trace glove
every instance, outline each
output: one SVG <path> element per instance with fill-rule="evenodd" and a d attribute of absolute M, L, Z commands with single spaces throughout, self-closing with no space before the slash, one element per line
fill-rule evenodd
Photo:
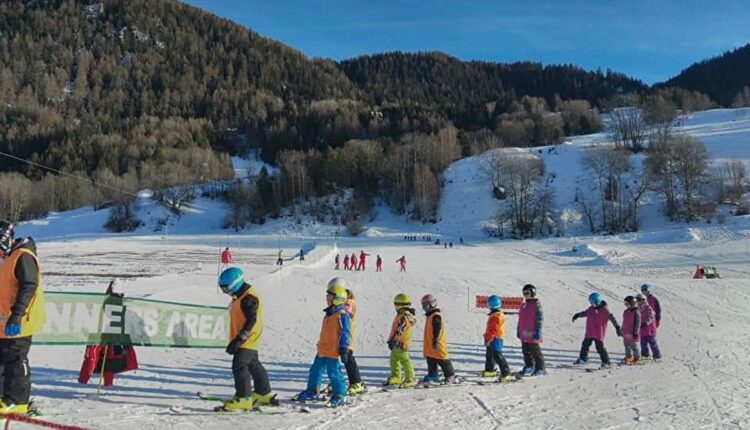
<path fill-rule="evenodd" d="M 348 360 L 348 354 L 349 356 L 348 349 L 349 348 L 340 348 L 339 352 L 340 354 L 340 358 L 342 363 L 346 364 Z"/>
<path fill-rule="evenodd" d="M 235 339 L 229 343 L 226 349 L 226 352 L 231 355 L 235 355 L 239 350 L 242 343 L 242 339 Z"/>
<path fill-rule="evenodd" d="M 639 335 L 634 335 L 633 337 L 633 341 L 636 342 L 638 342 L 640 339 Z"/>
<path fill-rule="evenodd" d="M 520 328 L 517 328 L 516 334 L 518 339 L 522 338 L 521 337 Z"/>
<path fill-rule="evenodd" d="M 432 348 L 436 350 L 438 350 L 438 344 L 437 342 L 433 342 L 432 344 Z"/>
<path fill-rule="evenodd" d="M 578 318 L 577 314 L 576 316 L 575 314 L 572 318 L 572 322 L 575 322 Z"/>
<path fill-rule="evenodd" d="M 389 340 L 387 343 L 388 349 L 392 351 L 395 346 L 395 341 L 393 340 Z"/>
<path fill-rule="evenodd" d="M 5 335 L 9 337 L 14 337 L 19 335 L 21 331 L 21 318 L 14 315 L 10 315 L 12 316 L 7 320 L 5 328 Z"/>
<path fill-rule="evenodd" d="M 538 341 L 539 340 L 541 339 L 541 331 L 540 329 L 536 329 L 533 334 L 533 339 Z"/>
<path fill-rule="evenodd" d="M 617 327 L 616 329 L 616 333 L 618 337 L 622 337 L 622 332 L 620 327 Z"/>

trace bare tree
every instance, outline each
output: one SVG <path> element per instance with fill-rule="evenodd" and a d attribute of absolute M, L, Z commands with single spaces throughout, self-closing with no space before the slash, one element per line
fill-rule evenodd
<path fill-rule="evenodd" d="M 635 107 L 617 108 L 611 112 L 608 127 L 609 134 L 616 147 L 628 149 L 632 152 L 637 153 L 645 149 L 646 138 L 648 133 L 648 127 L 646 123 L 642 109 Z"/>
<path fill-rule="evenodd" d="M 698 208 L 698 202 L 696 198 L 696 192 L 701 180 L 705 173 L 708 160 L 708 154 L 706 148 L 697 138 L 686 135 L 676 135 L 672 140 L 674 158 L 675 176 L 681 184 L 685 200 L 685 220 L 689 222 L 696 219 Z"/>
<path fill-rule="evenodd" d="M 601 220 L 600 227 L 609 232 L 615 232 L 632 230 L 637 227 L 637 210 L 642 196 L 646 189 L 641 186 L 634 188 L 630 185 L 638 185 L 631 176 L 632 165 L 626 152 L 613 147 L 603 146 L 588 149 L 582 158 L 582 164 L 591 175 L 593 180 L 593 187 L 598 193 Z M 579 192 L 579 202 L 589 220 L 590 227 L 594 225 L 592 221 L 595 216 L 593 209 L 592 202 Z"/>

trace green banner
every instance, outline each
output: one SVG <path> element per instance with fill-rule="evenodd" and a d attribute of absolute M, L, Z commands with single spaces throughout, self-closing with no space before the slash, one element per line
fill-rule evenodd
<path fill-rule="evenodd" d="M 106 344 L 203 348 L 223 348 L 227 345 L 228 331 L 228 308 L 220 307 L 193 305 L 145 299 L 128 298 L 92 293 L 45 292 L 47 320 L 43 332 L 34 336 L 34 344 L 63 345 Z"/>

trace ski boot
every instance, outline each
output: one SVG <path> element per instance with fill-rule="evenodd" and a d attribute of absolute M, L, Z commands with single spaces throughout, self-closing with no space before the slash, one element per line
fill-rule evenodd
<path fill-rule="evenodd" d="M 500 377 L 497 382 L 502 383 L 514 382 L 516 379 L 515 377 L 509 374 L 510 375 L 500 376 Z"/>
<path fill-rule="evenodd" d="M 583 365 L 587 363 L 587 360 L 580 358 L 578 358 L 573 364 L 578 366 Z"/>
<path fill-rule="evenodd" d="M 30 412 L 29 404 L 13 404 L 7 405 L 0 399 L 0 415 L 12 414 L 25 415 L 29 414 Z"/>
<path fill-rule="evenodd" d="M 612 368 L 610 367 L 612 366 L 608 363 L 602 363 L 599 368 L 599 369 L 604 370 Z"/>
<path fill-rule="evenodd" d="M 623 359 L 623 364 L 626 365 L 634 365 L 638 364 L 638 362 L 635 358 L 631 357 L 630 357 Z"/>
<path fill-rule="evenodd" d="M 440 382 L 439 376 L 435 375 L 435 376 L 426 375 L 421 381 L 422 384 L 436 384 Z"/>
<path fill-rule="evenodd" d="M 342 397 L 337 395 L 333 395 L 330 400 L 326 403 L 326 407 L 333 408 L 335 408 L 343 406 L 346 404 L 345 397 Z"/>
<path fill-rule="evenodd" d="M 653 358 L 652 356 L 648 354 L 645 354 L 641 356 L 641 361 L 648 362 L 653 360 Z"/>
<path fill-rule="evenodd" d="M 442 382 L 442 384 L 446 385 L 451 384 L 458 384 L 464 381 L 463 380 L 462 378 L 456 375 L 452 375 L 450 376 L 445 378 Z"/>
<path fill-rule="evenodd" d="M 231 412 L 242 412 L 251 411 L 253 408 L 253 401 L 252 397 L 234 397 L 224 403 L 220 410 Z"/>
<path fill-rule="evenodd" d="M 534 368 L 532 367 L 524 367 L 522 374 L 523 377 L 528 377 L 533 376 L 534 372 Z"/>
<path fill-rule="evenodd" d="M 361 381 L 360 383 L 352 384 L 348 387 L 347 391 L 347 395 L 354 395 L 363 393 L 365 391 L 365 387 L 363 383 Z"/>
<path fill-rule="evenodd" d="M 534 369 L 532 375 L 532 376 L 536 377 L 543 376 L 547 375 L 545 370 L 538 369 Z"/>
<path fill-rule="evenodd" d="M 410 379 L 404 380 L 404 382 L 400 384 L 400 388 L 412 388 L 416 386 L 417 384 L 417 380 L 414 378 Z"/>
<path fill-rule="evenodd" d="M 401 377 L 397 376 L 390 376 L 383 384 L 383 386 L 396 386 L 401 385 L 402 381 Z"/>
<path fill-rule="evenodd" d="M 497 372 L 493 370 L 494 371 L 486 371 L 486 370 L 481 372 L 481 377 L 484 378 L 492 378 L 497 376 Z"/>
<path fill-rule="evenodd" d="M 257 393 L 253 393 L 252 396 L 253 406 L 258 405 L 269 405 L 278 406 L 279 402 L 276 398 L 276 394 L 271 392 L 263 395 Z"/>
<path fill-rule="evenodd" d="M 310 391 L 306 389 L 298 394 L 291 399 L 298 402 L 318 401 L 323 400 L 325 397 L 316 392 Z"/>

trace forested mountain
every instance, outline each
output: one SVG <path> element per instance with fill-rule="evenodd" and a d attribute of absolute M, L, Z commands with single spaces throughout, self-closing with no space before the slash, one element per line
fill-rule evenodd
<path fill-rule="evenodd" d="M 714 101 L 723 106 L 750 106 L 750 43 L 742 47 L 713 58 L 696 63 L 683 70 L 680 74 L 667 81 L 661 85 L 676 87 L 705 93 Z"/>

